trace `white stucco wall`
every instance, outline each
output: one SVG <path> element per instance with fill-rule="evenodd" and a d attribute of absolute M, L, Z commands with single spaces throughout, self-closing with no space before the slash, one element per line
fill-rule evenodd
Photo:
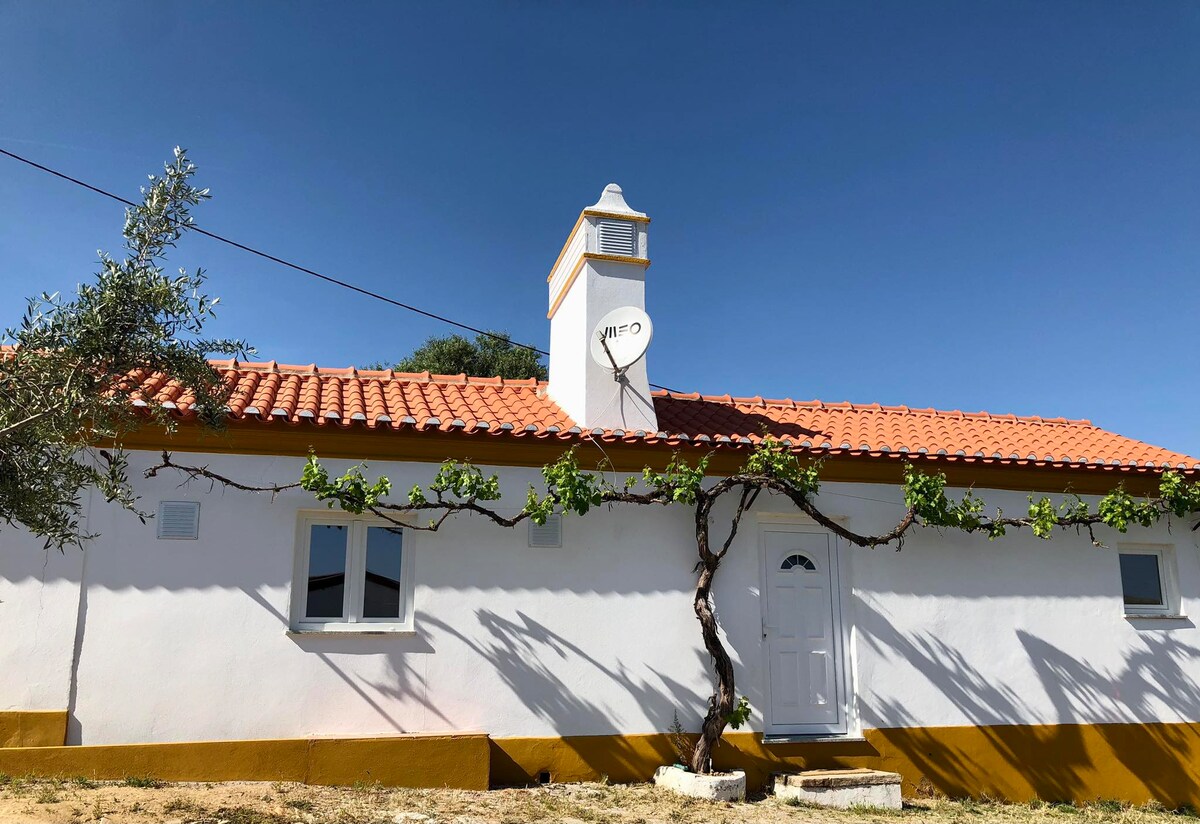
<path fill-rule="evenodd" d="M 166 476 L 138 483 L 145 507 L 190 497 L 202 501 L 199 541 L 157 541 L 153 525 L 105 507 L 95 507 L 88 527 L 102 534 L 85 552 L 48 553 L 12 528 L 0 532 L 0 708 L 60 709 L 68 705 L 77 613 L 82 620 L 70 735 L 73 744 L 477 729 L 499 736 L 547 736 L 665 731 L 676 709 L 687 724 L 700 715 L 711 686 L 691 604 L 694 554 L 690 510 L 623 508 L 565 520 L 562 549 L 529 549 L 524 529 L 509 531 L 463 516 L 436 534 L 418 533 L 405 544 L 414 561 L 416 634 L 392 637 L 298 637 L 287 632 L 298 511 L 317 508 L 302 491 L 271 498 L 190 485 Z M 1191 621 L 1128 622 L 1123 615 L 1116 553 L 1066 533 L 1046 543 L 1020 533 L 998 542 L 924 530 L 907 541 L 902 552 L 840 547 L 856 717 L 867 727 L 1200 719 L 1200 637 Z M 758 532 L 750 521 L 729 556 L 716 587 L 717 609 L 738 663 L 738 686 L 756 708 L 753 725 L 761 729 L 763 700 Z M 820 505 L 860 531 L 883 529 L 902 512 L 896 487 L 829 484 Z M 1174 544 L 1185 614 L 1200 612 L 1200 556 L 1191 532 L 1178 526 L 1139 533 L 1136 541 Z M 290 480 L 299 476 L 300 459 L 199 455 L 186 457 L 239 480 Z M 379 463 L 369 471 L 388 473 L 400 490 L 432 478 L 434 465 Z M 504 468 L 506 500 L 517 507 L 537 471 Z M 1026 505 L 1020 494 L 983 490 L 984 499 L 1014 512 Z M 785 513 L 785 505 L 766 499 L 757 509 Z M 152 455 L 134 455 L 134 477 Z"/>
<path fill-rule="evenodd" d="M 1 527 L 0 532 L 0 710 L 61 710 L 68 707 L 72 657 L 75 641 L 76 620 L 79 609 L 79 581 L 84 558 L 78 550 L 45 550 L 42 542 L 12 527 Z"/>

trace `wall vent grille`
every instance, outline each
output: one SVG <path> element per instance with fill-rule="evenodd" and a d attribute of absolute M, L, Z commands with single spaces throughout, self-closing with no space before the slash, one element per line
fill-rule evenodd
<path fill-rule="evenodd" d="M 168 540 L 194 540 L 198 538 L 199 502 L 183 501 L 162 501 L 159 505 L 157 516 L 157 538 Z"/>
<path fill-rule="evenodd" d="M 633 222 L 601 219 L 598 224 L 598 244 L 600 253 L 634 257 L 637 252 L 637 233 L 636 226 Z"/>
<path fill-rule="evenodd" d="M 528 542 L 530 547 L 549 547 L 556 548 L 562 546 L 562 516 L 558 514 L 549 515 L 545 525 L 538 525 L 529 520 L 529 535 Z"/>

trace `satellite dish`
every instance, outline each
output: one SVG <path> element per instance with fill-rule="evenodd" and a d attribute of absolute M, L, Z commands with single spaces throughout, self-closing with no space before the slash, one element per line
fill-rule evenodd
<path fill-rule="evenodd" d="M 651 320 L 642 309 L 631 306 L 616 308 L 603 316 L 591 334 L 590 349 L 591 356 L 600 365 L 620 373 L 643 357 L 652 339 L 653 329 Z"/>

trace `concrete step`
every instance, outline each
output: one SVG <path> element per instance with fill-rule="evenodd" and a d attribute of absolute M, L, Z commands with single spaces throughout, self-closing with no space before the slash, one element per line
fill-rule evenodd
<path fill-rule="evenodd" d="M 901 776 L 895 773 L 866 769 L 805 770 L 798 773 L 779 773 L 774 776 L 774 792 L 777 797 L 783 799 L 795 799 L 804 803 L 835 808 L 870 807 L 886 809 L 901 809 Z"/>

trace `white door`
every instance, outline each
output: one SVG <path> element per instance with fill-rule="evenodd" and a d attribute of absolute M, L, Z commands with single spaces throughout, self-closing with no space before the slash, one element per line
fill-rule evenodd
<path fill-rule="evenodd" d="M 840 605 L 834 537 L 828 533 L 766 526 L 762 532 L 764 572 L 763 633 L 767 656 L 769 705 L 768 734 L 838 734 L 846 731 L 841 668 Z"/>

